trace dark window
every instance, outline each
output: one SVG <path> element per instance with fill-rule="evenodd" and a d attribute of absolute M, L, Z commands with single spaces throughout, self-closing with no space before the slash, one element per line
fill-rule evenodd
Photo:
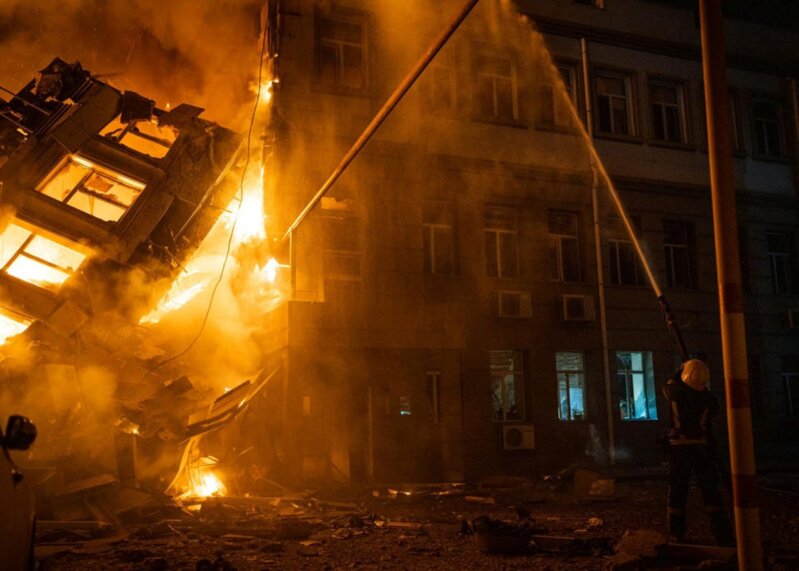
<path fill-rule="evenodd" d="M 622 420 L 657 420 L 656 398 L 652 365 L 652 357 L 650 352 L 616 352 L 617 366 L 617 377 L 620 399 L 620 416 Z"/>
<path fill-rule="evenodd" d="M 556 69 L 557 77 L 551 81 L 543 80 L 538 91 L 539 100 L 532 107 L 537 110 L 537 122 L 543 125 L 566 127 L 574 125 L 572 106 L 577 107 L 576 91 L 577 71 L 575 66 L 567 64 L 557 64 Z"/>
<path fill-rule="evenodd" d="M 627 285 L 636 286 L 644 284 L 644 272 L 636 253 L 632 242 L 624 240 L 608 240 L 608 244 L 611 285 Z"/>
<path fill-rule="evenodd" d="M 353 214 L 351 200 L 347 199 L 339 200 L 333 197 L 326 197 L 321 206 L 324 250 L 323 251 L 323 267 L 325 279 L 352 280 L 360 279 L 361 273 L 361 258 L 360 229 L 359 219 Z"/>
<path fill-rule="evenodd" d="M 782 373 L 785 390 L 787 409 L 788 415 L 793 418 L 799 418 L 799 373 Z"/>
<path fill-rule="evenodd" d="M 795 249 L 795 240 L 792 233 L 767 233 L 767 246 L 774 293 L 779 294 L 794 293 L 797 288 L 797 277 Z"/>
<path fill-rule="evenodd" d="M 429 411 L 429 420 L 433 423 L 439 423 L 440 419 L 440 401 L 441 379 L 441 372 L 436 370 L 426 371 L 426 385 L 427 399 Z"/>
<path fill-rule="evenodd" d="M 755 97 L 752 101 L 752 113 L 754 126 L 755 146 L 755 154 L 765 157 L 782 157 L 785 153 L 781 106 L 775 101 Z"/>
<path fill-rule="evenodd" d="M 427 73 L 428 78 L 426 92 L 424 98 L 426 110 L 432 113 L 441 114 L 450 114 L 455 110 L 456 78 L 453 67 L 441 63 L 437 63 L 430 67 Z"/>
<path fill-rule="evenodd" d="M 578 229 L 578 216 L 574 213 L 555 211 L 548 211 L 550 274 L 551 279 L 566 282 L 580 282 L 580 271 Z"/>
<path fill-rule="evenodd" d="M 652 138 L 661 141 L 682 143 L 686 141 L 684 89 L 680 83 L 651 79 L 649 87 L 652 127 Z"/>
<path fill-rule="evenodd" d="M 556 365 L 558 388 L 558 416 L 560 420 L 584 420 L 586 415 L 585 392 L 585 370 L 583 353 L 577 352 L 557 352 L 556 357 Z"/>
<path fill-rule="evenodd" d="M 475 62 L 474 107 L 477 117 L 492 119 L 500 121 L 513 121 L 518 120 L 516 76 L 515 66 L 513 60 L 507 57 L 484 55 L 477 55 Z"/>
<path fill-rule="evenodd" d="M 318 68 L 320 81 L 327 85 L 354 90 L 360 90 L 367 87 L 367 47 L 365 18 L 356 16 L 341 18 L 325 15 L 318 18 Z"/>
<path fill-rule="evenodd" d="M 486 208 L 485 217 L 485 231 L 486 267 L 487 275 L 491 277 L 508 278 L 518 278 L 518 269 L 517 254 L 518 250 L 516 212 L 508 208 L 493 208 Z"/>
<path fill-rule="evenodd" d="M 617 135 L 633 135 L 634 131 L 631 77 L 626 74 L 603 70 L 597 70 L 595 77 L 595 89 L 597 106 L 597 130 L 602 133 Z"/>
<path fill-rule="evenodd" d="M 455 272 L 455 243 L 454 238 L 453 215 L 451 205 L 447 203 L 431 202 L 425 202 L 423 206 L 423 234 L 424 256 L 424 271 L 428 273 L 451 274 Z"/>
<path fill-rule="evenodd" d="M 521 420 L 525 419 L 524 404 L 524 378 L 521 352 L 517 350 L 497 350 L 489 352 L 489 358 L 491 379 L 492 413 L 493 420 L 498 422 Z"/>
<path fill-rule="evenodd" d="M 678 221 L 663 221 L 665 262 L 666 270 L 666 282 L 669 287 L 686 289 L 695 287 L 694 268 L 694 242 L 692 225 L 686 222 Z"/>

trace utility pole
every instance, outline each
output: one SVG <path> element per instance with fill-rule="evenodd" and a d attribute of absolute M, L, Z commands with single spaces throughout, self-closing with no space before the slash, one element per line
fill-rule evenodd
<path fill-rule="evenodd" d="M 738 241 L 736 197 L 732 164 L 730 118 L 725 62 L 722 0 L 699 0 L 700 21 L 709 153 L 709 164 L 715 237 L 716 260 L 725 384 L 737 547 L 739 570 L 763 570 L 763 563 L 757 490 L 746 343 Z"/>

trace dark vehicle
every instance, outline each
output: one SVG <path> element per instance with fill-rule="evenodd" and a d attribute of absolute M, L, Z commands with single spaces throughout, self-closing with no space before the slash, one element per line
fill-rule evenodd
<path fill-rule="evenodd" d="M 2 444 L 2 456 L 0 460 L 0 521 L 0 570 L 5 571 L 32 570 L 34 566 L 33 548 L 35 525 L 35 508 L 33 495 L 29 483 L 13 460 L 10 451 L 15 450 L 27 450 L 34 441 L 37 434 L 35 425 L 25 417 L 14 415 L 9 418 L 5 431 L 0 433 L 0 444 Z"/>

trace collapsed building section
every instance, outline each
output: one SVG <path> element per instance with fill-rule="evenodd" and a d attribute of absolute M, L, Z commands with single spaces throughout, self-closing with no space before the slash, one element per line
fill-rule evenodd
<path fill-rule="evenodd" d="M 153 101 L 131 91 L 122 92 L 93 76 L 79 64 L 55 59 L 11 99 L 0 103 L 0 209 L 0 320 L 6 381 L 1 392 L 21 413 L 31 415 L 43 428 L 34 459 L 70 458 L 67 480 L 116 471 L 120 478 L 136 480 L 137 443 L 124 437 L 131 434 L 175 444 L 170 468 L 149 474 L 165 488 L 180 457 L 178 443 L 188 436 L 189 417 L 214 397 L 196 387 L 174 367 L 164 366 L 164 350 L 148 342 L 148 332 L 137 324 L 165 292 L 212 227 L 237 199 L 240 139 L 234 132 L 200 118 L 201 108 L 186 104 L 160 110 Z M 153 463 L 160 451 L 151 449 Z"/>

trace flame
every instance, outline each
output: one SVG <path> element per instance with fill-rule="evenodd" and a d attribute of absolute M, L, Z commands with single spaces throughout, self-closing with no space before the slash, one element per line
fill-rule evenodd
<path fill-rule="evenodd" d="M 200 480 L 188 493 L 187 497 L 199 497 L 224 496 L 226 492 L 226 488 L 218 476 L 211 471 L 208 471 L 200 476 Z"/>

